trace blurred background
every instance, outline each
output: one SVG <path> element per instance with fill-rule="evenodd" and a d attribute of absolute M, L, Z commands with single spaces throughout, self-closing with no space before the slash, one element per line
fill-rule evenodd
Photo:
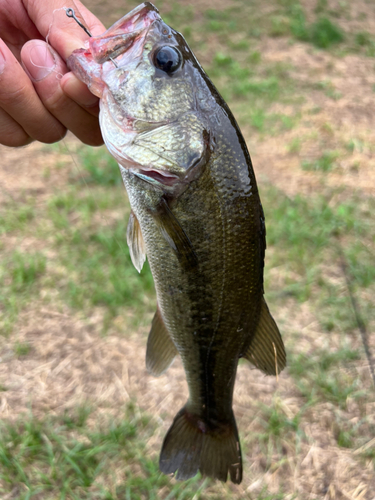
<path fill-rule="evenodd" d="M 133 269 L 125 239 L 129 206 L 116 163 L 103 148 L 86 148 L 71 136 L 55 146 L 36 144 L 15 151 L 1 146 L 0 193 L 0 497 L 4 499 L 230 499 L 342 499 L 371 500 L 375 498 L 375 404 L 374 387 L 362 337 L 366 330 L 370 353 L 375 354 L 375 315 L 373 306 L 375 269 L 374 174 L 375 122 L 375 5 L 374 0 L 272 0 L 265 2 L 258 0 L 161 0 L 156 3 L 165 21 L 182 33 L 237 118 L 251 153 L 266 216 L 267 242 L 265 286 L 267 301 L 284 337 L 288 355 L 288 368 L 275 380 L 240 362 L 233 403 L 244 455 L 244 480 L 240 486 L 218 483 L 198 476 L 182 484 L 159 473 L 157 462 L 162 440 L 177 410 L 185 403 L 187 392 L 184 373 L 178 359 L 163 377 L 153 379 L 145 370 L 145 343 L 156 304 L 152 279 L 147 264 L 140 275 Z M 136 5 L 133 0 L 85 1 L 107 27 Z"/>

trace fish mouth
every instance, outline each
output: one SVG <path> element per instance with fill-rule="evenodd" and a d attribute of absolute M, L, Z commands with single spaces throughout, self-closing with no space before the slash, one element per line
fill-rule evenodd
<path fill-rule="evenodd" d="M 165 190 L 169 190 L 175 188 L 176 184 L 180 183 L 180 177 L 176 175 L 169 172 L 154 169 L 145 167 L 140 168 L 134 168 L 130 169 L 130 172 L 137 177 L 157 187 L 161 187 Z"/>
<path fill-rule="evenodd" d="M 102 64 L 107 61 L 115 59 L 130 49 L 137 40 L 144 37 L 144 31 L 148 29 L 156 20 L 162 20 L 156 7 L 149 2 L 145 2 L 134 9 L 118 21 L 105 32 L 101 35 L 91 37 L 88 41 L 88 46 L 95 63 Z"/>
<path fill-rule="evenodd" d="M 85 48 L 81 48 L 74 51 L 67 60 L 67 64 L 70 70 L 74 72 L 76 76 L 88 86 L 92 93 L 102 98 L 105 85 L 103 78 L 110 68 L 122 68 L 131 61 L 136 62 L 141 56 L 146 36 L 152 24 L 156 21 L 161 19 L 156 8 L 149 2 L 145 2 L 134 9 L 118 21 L 101 35 L 91 37 L 85 43 Z M 123 54 L 127 57 L 122 58 Z"/>

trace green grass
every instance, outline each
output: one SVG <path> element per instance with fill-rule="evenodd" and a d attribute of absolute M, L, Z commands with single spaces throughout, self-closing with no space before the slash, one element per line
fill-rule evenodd
<path fill-rule="evenodd" d="M 14 202 L 10 202 L 6 204 L 4 208 L 2 213 L 0 213 L 0 235 L 10 233 L 14 231 L 21 230 L 25 230 L 29 224 L 31 224 L 33 220 L 35 215 L 34 208 L 34 202 L 30 201 L 29 203 L 25 204 L 17 204 Z"/>
<path fill-rule="evenodd" d="M 10 272 L 12 287 L 15 292 L 25 293 L 34 285 L 37 280 L 46 270 L 46 259 L 44 255 L 40 253 L 27 254 L 23 254 L 16 252 L 12 255 L 12 260 L 10 264 Z"/>
<path fill-rule="evenodd" d="M 60 300 L 76 310 L 85 310 L 94 306 L 106 307 L 107 327 L 121 309 L 142 305 L 133 321 L 137 324 L 142 323 L 144 315 L 154 304 L 154 289 L 151 275 L 147 262 L 140 276 L 132 265 L 126 239 L 126 232 L 129 213 L 129 206 L 117 164 L 104 149 L 90 149 L 85 147 L 80 149 L 78 155 L 81 162 L 67 189 L 50 197 L 46 211 L 37 210 L 27 205 L 17 210 L 9 210 L 1 227 L 6 235 L 25 235 L 39 239 L 42 248 L 46 237 L 53 248 L 53 257 L 47 258 L 43 252 L 21 252 L 16 250 L 4 258 L 0 265 L 0 331 L 8 335 L 16 321 L 19 313 L 32 297 L 38 298 L 43 287 L 46 304 L 57 291 Z"/>
<path fill-rule="evenodd" d="M 315 160 L 306 160 L 302 161 L 302 169 L 308 171 L 329 172 L 335 169 L 336 161 L 338 157 L 338 153 L 335 151 L 325 151 L 322 155 Z"/>
<path fill-rule="evenodd" d="M 321 252 L 326 248 L 332 247 L 332 242 L 337 237 L 351 231 L 354 236 L 360 236 L 365 234 L 366 230 L 371 224 L 370 214 L 367 208 L 356 201 L 352 199 L 333 205 L 329 202 L 329 198 L 319 195 L 308 199 L 298 195 L 293 198 L 289 198 L 271 187 L 263 192 L 264 204 L 266 208 L 266 218 L 268 229 L 268 242 L 271 246 L 288 248 L 289 257 L 296 265 L 301 264 L 306 269 L 307 259 L 316 263 L 316 259 L 323 260 L 324 256 Z"/>
<path fill-rule="evenodd" d="M 363 398 L 364 392 L 361 387 L 360 381 L 351 374 L 347 373 L 343 374 L 343 370 L 352 365 L 353 361 L 360 360 L 364 354 L 347 347 L 343 347 L 336 351 L 316 350 L 313 355 L 302 354 L 294 355 L 290 358 L 289 367 L 289 371 L 296 381 L 297 386 L 307 401 L 314 404 L 320 401 L 329 401 L 341 408 L 345 408 L 348 397 L 356 399 Z"/>
<path fill-rule="evenodd" d="M 343 336 L 354 335 L 359 338 L 358 327 L 346 285 L 344 272 L 341 266 L 343 255 L 364 322 L 368 325 L 372 317 L 370 295 L 365 290 L 374 290 L 373 254 L 371 250 L 375 240 L 375 229 L 371 214 L 373 204 L 371 200 L 362 201 L 353 197 L 332 203 L 332 195 L 326 198 L 317 196 L 308 199 L 297 196 L 293 200 L 271 189 L 263 194 L 263 202 L 266 209 L 268 244 L 278 249 L 277 253 L 272 253 L 268 261 L 268 266 L 285 269 L 286 276 L 278 287 L 274 286 L 267 294 L 272 302 L 282 304 L 291 297 L 299 303 L 309 302 L 321 327 L 323 332 L 336 332 Z M 356 378 L 349 374 L 342 378 L 334 373 L 337 365 L 343 369 L 354 361 L 365 355 L 362 347 L 360 355 L 357 350 L 346 345 L 338 352 L 321 352 L 309 360 L 308 355 L 300 360 L 292 357 L 289 370 L 298 383 L 303 394 L 308 397 L 311 392 L 315 392 L 319 398 L 326 398 L 342 406 L 349 395 L 361 396 L 360 384 Z M 304 370 L 303 381 L 307 377 L 307 382 L 302 382 L 300 369 Z M 270 282 L 266 274 L 266 293 Z M 335 266 L 331 277 L 329 266 Z M 339 242 L 345 237 L 345 245 Z"/>
<path fill-rule="evenodd" d="M 33 298 L 38 295 L 38 287 L 46 271 L 46 257 L 40 252 L 35 252 L 23 253 L 16 251 L 3 259 L 0 265 L 0 332 L 6 335 L 11 332 L 13 325 L 16 320 L 21 309 Z"/>
<path fill-rule="evenodd" d="M 317 82 L 313 84 L 312 83 L 312 88 L 323 91 L 327 97 L 330 97 L 331 99 L 338 100 L 342 97 L 342 94 L 336 90 L 333 84 L 328 80 L 324 80 L 324 81 Z"/>
<path fill-rule="evenodd" d="M 105 186 L 122 186 L 122 180 L 117 162 L 108 152 L 105 148 L 96 149 L 84 147 L 81 147 L 78 152 L 78 157 L 80 164 L 84 170 L 84 175 L 77 178 L 84 184 L 89 185 L 93 184 Z"/>
<path fill-rule="evenodd" d="M 277 63 L 267 63 L 261 64 L 262 60 L 261 55 L 258 51 L 254 51 L 247 55 L 245 62 L 241 57 L 233 57 L 232 53 L 215 52 L 211 66 L 207 67 L 207 72 L 218 88 L 224 99 L 231 102 L 233 110 L 240 122 L 248 124 L 257 131 L 269 135 L 276 135 L 294 127 L 298 120 L 298 114 L 292 115 L 276 114 L 269 110 L 274 102 L 284 102 L 289 104 L 295 102 L 299 99 L 298 94 L 293 94 L 294 84 L 289 75 L 290 69 L 288 65 Z"/>
<path fill-rule="evenodd" d="M 31 346 L 26 342 L 17 342 L 14 347 L 14 352 L 17 357 L 20 357 L 25 356 L 30 352 Z"/>
<path fill-rule="evenodd" d="M 292 375 L 298 378 L 310 371 L 318 370 L 321 372 L 326 372 L 330 370 L 336 370 L 341 366 L 339 365 L 345 366 L 345 364 L 355 360 L 359 360 L 361 358 L 361 354 L 357 350 L 353 350 L 347 346 L 343 346 L 340 350 L 333 352 L 330 350 L 317 350 L 313 356 L 306 354 L 299 354 L 291 358 L 289 365 L 289 370 Z"/>
<path fill-rule="evenodd" d="M 300 430 L 300 424 L 302 415 L 302 411 L 293 417 L 287 416 L 279 399 L 275 398 L 271 407 L 263 407 L 262 410 L 261 424 L 264 429 L 264 433 L 263 438 L 265 441 L 269 441 L 270 437 L 286 439 L 288 432 L 295 438 L 299 439 L 303 436 Z"/>
<path fill-rule="evenodd" d="M 338 44 L 344 41 L 345 37 L 343 30 L 326 16 L 320 15 L 313 23 L 308 24 L 303 8 L 299 3 L 295 3 L 290 10 L 289 13 L 291 19 L 290 24 L 290 29 L 293 36 L 299 40 L 310 43 L 321 49 L 327 49 L 334 45 Z"/>
<path fill-rule="evenodd" d="M 310 26 L 309 33 L 309 41 L 319 48 L 326 49 L 333 45 L 340 43 L 344 40 L 345 37 L 343 31 L 328 18 L 326 17 L 319 17 L 317 21 Z"/>
<path fill-rule="evenodd" d="M 52 197 L 49 203 L 49 216 L 54 228 L 54 243 L 59 255 L 60 264 L 64 267 L 67 278 L 62 281 L 59 291 L 71 307 L 80 309 L 93 306 L 105 306 L 108 314 L 113 317 L 117 314 L 119 309 L 137 304 L 148 304 L 153 294 L 153 284 L 151 275 L 147 262 L 140 276 L 132 265 L 126 239 L 126 231 L 129 214 L 129 207 L 118 166 L 106 151 L 102 149 L 81 148 L 78 155 L 82 163 L 70 190 Z M 110 219 L 105 215 L 106 211 L 120 215 Z M 85 190 L 80 186 L 85 183 Z M 75 224 L 70 224 L 73 217 Z M 93 222 L 94 217 L 98 222 Z"/>
<path fill-rule="evenodd" d="M 295 137 L 289 143 L 287 148 L 289 153 L 294 154 L 299 154 L 302 146 L 302 142 L 301 138 L 297 137 Z"/>
<path fill-rule="evenodd" d="M 61 294 L 71 307 L 79 309 L 100 305 L 105 306 L 109 315 L 115 316 L 121 308 L 142 304 L 147 305 L 153 294 L 153 282 L 147 262 L 140 276 L 131 263 L 129 251 L 126 241 L 126 232 L 129 210 L 124 190 L 121 186 L 121 201 L 110 198 L 108 193 L 104 192 L 89 196 L 76 200 L 74 188 L 63 201 L 60 196 L 51 200 L 50 215 L 56 234 L 54 243 L 59 255 L 59 260 L 65 271 L 59 289 Z M 121 215 L 117 220 L 107 220 L 101 211 L 101 207 L 114 208 L 114 200 Z M 100 224 L 93 223 L 93 218 L 101 214 L 102 219 Z M 76 223 L 73 227 L 69 222 L 70 217 L 76 217 Z"/>
<path fill-rule="evenodd" d="M 86 407 L 67 410 L 63 416 L 38 419 L 31 414 L 25 415 L 14 423 L 0 423 L 0 494 L 3 496 L 12 491 L 18 490 L 18 499 L 37 498 L 68 498 L 113 500 L 120 498 L 139 500 L 144 498 L 157 499 L 161 487 L 168 498 L 183 500 L 193 498 L 201 499 L 201 492 L 208 483 L 199 477 L 180 483 L 175 483 L 158 471 L 157 457 L 149 458 L 146 453 L 146 442 L 151 436 L 155 428 L 155 423 L 151 421 L 149 416 L 140 413 L 134 405 L 128 405 L 121 416 L 110 420 L 89 422 L 90 410 Z M 122 485 L 117 484 L 120 478 Z"/>
<path fill-rule="evenodd" d="M 370 33 L 366 31 L 361 31 L 354 34 L 353 49 L 354 52 L 358 52 L 365 55 L 369 57 L 375 57 L 375 37 Z"/>

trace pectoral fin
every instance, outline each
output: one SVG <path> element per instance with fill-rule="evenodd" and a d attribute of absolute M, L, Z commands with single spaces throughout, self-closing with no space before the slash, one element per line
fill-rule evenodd
<path fill-rule="evenodd" d="M 254 335 L 250 345 L 243 356 L 255 366 L 267 374 L 271 375 L 275 375 L 281 372 L 284 368 L 286 364 L 286 355 L 284 345 L 280 333 L 276 324 L 270 313 L 267 305 L 264 299 L 261 300 L 261 309 L 260 318 Z"/>
<path fill-rule="evenodd" d="M 166 328 L 158 308 L 153 319 L 150 333 L 147 341 L 146 360 L 146 365 L 147 369 L 152 375 L 157 376 L 161 375 L 169 367 L 177 353 L 177 350 Z"/>
<path fill-rule="evenodd" d="M 145 246 L 140 227 L 138 220 L 131 210 L 127 230 L 127 242 L 129 247 L 131 259 L 134 266 L 140 273 L 146 258 Z"/>
<path fill-rule="evenodd" d="M 169 207 L 167 202 L 163 197 L 159 204 L 155 219 L 163 236 L 172 249 L 174 250 L 181 264 L 186 268 L 190 268 L 195 267 L 198 263 L 198 259 L 191 242 L 185 232 Z"/>

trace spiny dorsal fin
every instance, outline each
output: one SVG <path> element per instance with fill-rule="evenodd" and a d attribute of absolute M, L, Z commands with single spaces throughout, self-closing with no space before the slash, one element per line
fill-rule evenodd
<path fill-rule="evenodd" d="M 146 358 L 146 365 L 147 369 L 152 375 L 157 376 L 161 375 L 169 367 L 177 353 L 177 350 L 166 328 L 158 307 L 154 316 L 147 343 Z"/>
<path fill-rule="evenodd" d="M 243 357 L 265 373 L 271 375 L 275 375 L 279 373 L 285 368 L 286 362 L 286 354 L 282 338 L 275 322 L 269 311 L 268 307 L 264 299 L 262 299 L 260 317 L 256 330 L 250 345 Z"/>
<path fill-rule="evenodd" d="M 134 266 L 138 272 L 140 272 L 146 259 L 145 245 L 138 220 L 131 210 L 127 230 L 127 242 L 129 247 L 131 259 Z"/>
<path fill-rule="evenodd" d="M 164 238 L 175 252 L 181 264 L 187 269 L 194 268 L 198 263 L 198 259 L 191 242 L 175 216 L 169 207 L 167 201 L 163 198 L 161 198 L 156 215 L 154 215 L 156 221 Z"/>

